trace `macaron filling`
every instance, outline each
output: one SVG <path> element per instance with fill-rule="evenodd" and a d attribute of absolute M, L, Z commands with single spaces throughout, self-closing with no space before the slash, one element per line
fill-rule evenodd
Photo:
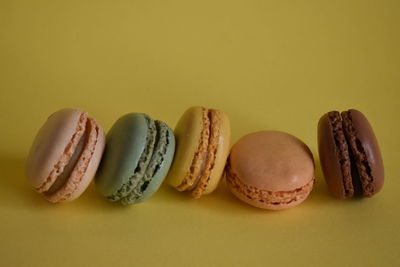
<path fill-rule="evenodd" d="M 142 196 L 148 187 L 152 179 L 157 172 L 164 161 L 164 157 L 166 153 L 169 143 L 169 134 L 168 128 L 165 124 L 160 121 L 155 121 L 156 130 L 156 134 L 154 148 L 149 162 L 142 177 L 128 195 L 121 200 L 122 204 L 131 204 L 137 202 Z"/>
<path fill-rule="evenodd" d="M 156 141 L 155 149 L 150 162 L 146 170 L 145 175 L 145 183 L 141 187 L 142 191 L 146 190 L 148 183 L 151 179 L 160 169 L 160 167 L 164 162 L 167 149 L 170 144 L 171 134 L 166 124 L 157 120 L 155 121 L 157 130 Z"/>
<path fill-rule="evenodd" d="M 145 148 L 141 155 L 137 166 L 136 167 L 132 176 L 128 178 L 126 183 L 122 185 L 120 189 L 116 190 L 118 191 L 112 195 L 107 197 L 111 201 L 116 201 L 121 200 L 122 204 L 129 204 L 129 194 L 137 194 L 134 190 L 138 186 L 142 179 L 152 156 L 155 142 L 156 140 L 156 132 L 157 132 L 156 128 L 155 123 L 151 118 L 144 114 L 143 114 L 145 118 L 148 128 L 147 132 Z M 128 197 L 126 200 L 123 199 Z"/>
<path fill-rule="evenodd" d="M 186 189 L 186 190 L 190 190 L 188 191 L 195 189 L 196 187 L 203 175 L 202 175 L 205 169 L 206 165 L 206 160 L 202 160 L 202 162 L 200 164 L 199 170 L 196 177 L 191 186 Z M 207 151 L 204 151 L 202 157 L 203 159 L 207 159 Z"/>
<path fill-rule="evenodd" d="M 356 196 L 360 196 L 363 194 L 363 190 L 359 173 L 358 172 L 356 165 L 354 164 L 355 160 L 354 154 L 353 153 L 351 149 L 349 149 L 349 156 L 351 163 L 352 161 L 351 168 L 351 177 L 350 177 L 354 191 L 354 194 L 350 196 L 345 196 L 348 197 Z"/>
<path fill-rule="evenodd" d="M 66 182 L 69 178 L 75 167 L 83 150 L 85 139 L 87 139 L 87 134 L 84 134 L 80 139 L 78 144 L 71 158 L 61 174 L 46 192 L 43 193 L 47 194 L 51 194 L 59 190 Z"/>
<path fill-rule="evenodd" d="M 357 133 L 352 120 L 351 111 L 342 112 L 343 124 L 345 131 L 346 138 L 351 149 L 351 152 L 355 159 L 351 162 L 356 166 L 353 167 L 355 174 L 356 172 L 355 178 L 361 183 L 362 189 L 362 194 L 368 197 L 374 194 L 373 178 L 371 168 L 367 159 L 366 153 L 360 141 L 357 137 Z"/>
<path fill-rule="evenodd" d="M 50 173 L 46 180 L 38 187 L 36 189 L 39 193 L 43 193 L 49 190 L 55 182 L 62 174 L 64 170 L 69 163 L 77 148 L 80 141 L 86 130 L 87 114 L 83 112 L 80 116 L 76 129 L 75 134 L 71 138 L 71 140 L 65 148 L 63 153 L 58 161 L 54 166 L 53 170 Z"/>

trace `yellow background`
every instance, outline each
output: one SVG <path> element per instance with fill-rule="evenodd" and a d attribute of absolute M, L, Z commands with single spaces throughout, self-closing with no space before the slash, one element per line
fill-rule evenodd
<path fill-rule="evenodd" d="M 398 153 L 399 149 L 400 49 L 400 1 L 254 1 L 250 0 L 234 1 L 205 0 L 201 1 L 146 0 L 116 1 L 1 1 L 0 6 L 0 169 L 0 266 L 400 266 L 400 180 Z M 246 133 L 267 129 L 286 131 L 299 137 L 309 145 L 314 154 L 317 165 L 317 184 L 309 199 L 299 206 L 285 211 L 273 212 L 253 208 L 235 199 L 222 183 L 215 193 L 195 201 L 166 185 L 151 199 L 137 206 L 124 207 L 109 203 L 96 192 L 93 184 L 80 199 L 68 204 L 51 205 L 33 191 L 24 178 L 24 161 L 30 145 L 37 131 L 49 114 L 63 107 L 78 107 L 88 111 L 107 131 L 119 116 L 129 112 L 144 112 L 174 127 L 181 114 L 191 105 L 202 105 L 223 110 L 231 117 L 233 143 Z M 342 110 L 354 107 L 364 112 L 373 126 L 380 142 L 386 169 L 386 179 L 383 191 L 371 199 L 339 201 L 329 195 L 320 170 L 316 141 L 316 128 L 319 117 L 329 110 Z"/>

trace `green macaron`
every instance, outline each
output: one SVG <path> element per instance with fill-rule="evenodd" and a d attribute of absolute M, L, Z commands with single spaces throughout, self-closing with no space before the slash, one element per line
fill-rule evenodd
<path fill-rule="evenodd" d="M 129 113 L 117 120 L 108 133 L 106 139 L 106 147 L 98 170 L 95 179 L 96 187 L 100 193 L 111 201 L 119 201 L 125 205 L 140 202 L 150 197 L 157 191 L 167 174 L 174 156 L 175 148 L 175 140 L 173 132 L 166 124 L 160 121 L 151 119 L 148 115 L 140 113 Z"/>

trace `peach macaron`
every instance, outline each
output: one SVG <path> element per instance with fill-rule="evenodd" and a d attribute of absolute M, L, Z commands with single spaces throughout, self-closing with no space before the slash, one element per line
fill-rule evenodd
<path fill-rule="evenodd" d="M 307 145 L 294 136 L 287 133 L 276 131 L 262 131 L 249 134 L 243 137 L 232 147 L 226 167 L 226 176 L 227 184 L 232 193 L 241 200 L 253 206 L 265 209 L 274 210 L 279 210 L 284 209 L 298 205 L 306 199 L 312 190 L 315 178 L 314 172 L 315 168 L 312 154 Z"/>

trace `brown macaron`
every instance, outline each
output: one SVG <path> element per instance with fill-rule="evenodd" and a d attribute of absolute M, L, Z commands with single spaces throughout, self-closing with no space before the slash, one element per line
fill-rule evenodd
<path fill-rule="evenodd" d="M 320 119 L 318 125 L 318 143 L 319 155 L 322 169 L 325 179 L 332 194 L 341 199 L 349 198 L 356 196 L 370 197 L 380 191 L 383 186 L 384 180 L 384 170 L 383 163 L 378 143 L 372 128 L 366 117 L 358 110 L 351 109 L 343 112 L 333 111 L 324 114 Z"/>

